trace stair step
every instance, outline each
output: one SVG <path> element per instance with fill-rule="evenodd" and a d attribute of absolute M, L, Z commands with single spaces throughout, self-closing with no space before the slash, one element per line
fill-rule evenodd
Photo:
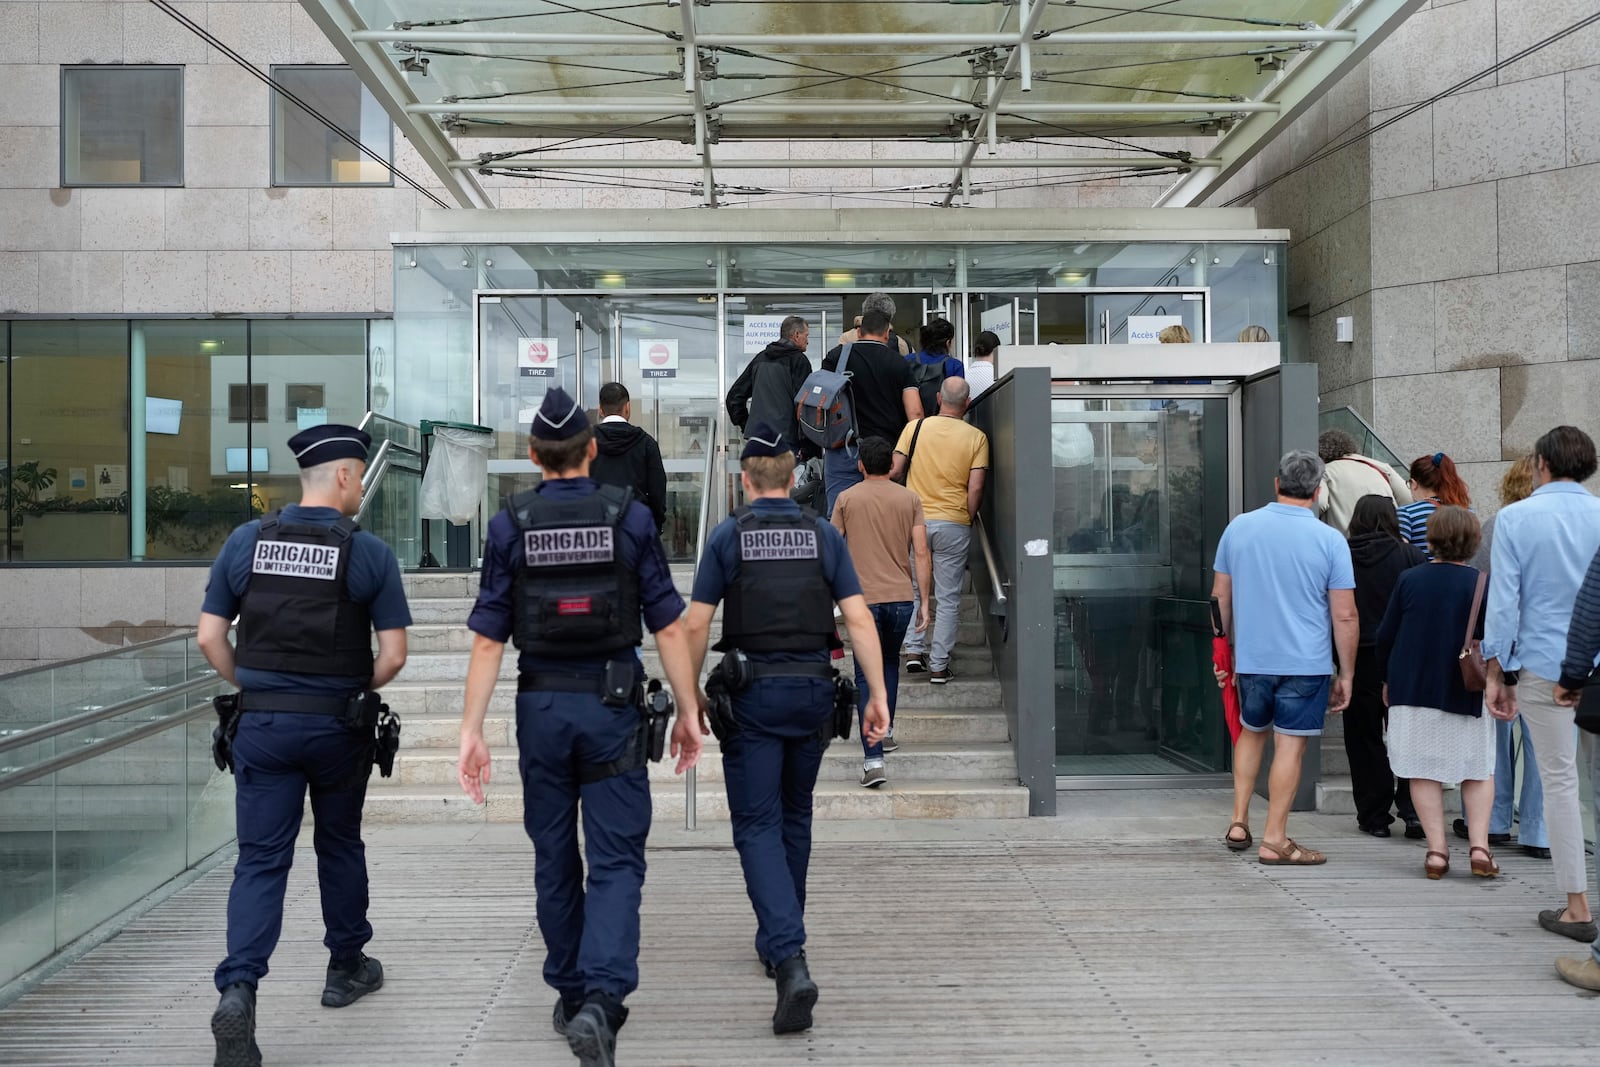
<path fill-rule="evenodd" d="M 907 744 L 886 759 L 890 772 L 907 781 L 997 779 L 1014 773 L 1014 758 L 1009 742 L 979 744 Z M 377 791 L 393 786 L 450 786 L 457 781 L 457 752 L 446 749 L 401 750 L 396 760 L 395 774 L 391 779 L 374 778 L 368 790 Z M 819 781 L 858 781 L 861 771 L 862 751 L 856 738 L 831 744 L 823 758 Z M 491 780 L 514 781 L 518 780 L 518 753 L 512 746 L 491 748 Z M 711 737 L 699 766 L 700 782 L 722 782 L 723 771 L 719 750 Z M 670 759 L 649 766 L 652 781 L 673 778 Z"/>
<path fill-rule="evenodd" d="M 1000 683 L 992 677 L 965 678 L 958 677 L 941 686 L 913 677 L 901 679 L 896 710 L 927 709 L 979 711 L 999 709 L 1001 700 Z M 425 680 L 411 676 L 407 681 L 393 683 L 382 689 L 384 701 L 404 719 L 408 715 L 460 716 L 465 685 L 458 679 Z M 490 697 L 488 715 L 509 716 L 515 711 L 515 685 L 501 682 Z M 401 677 L 408 678 L 410 662 Z"/>
<path fill-rule="evenodd" d="M 1010 740 L 1007 721 L 1002 712 L 959 709 L 907 708 L 896 713 L 896 733 L 903 743 L 1004 743 Z M 443 749 L 455 752 L 459 743 L 460 713 L 458 709 L 443 714 L 415 713 L 404 717 L 402 740 L 404 752 L 433 749 Z M 484 721 L 484 737 L 491 748 L 515 745 L 514 720 L 511 715 L 490 715 Z"/>
<path fill-rule="evenodd" d="M 1316 810 L 1323 814 L 1355 815 L 1356 811 L 1351 780 L 1348 775 L 1323 777 L 1318 783 L 1316 789 Z M 1451 815 L 1462 813 L 1458 786 L 1445 786 L 1444 791 L 1444 810 Z"/>
<path fill-rule="evenodd" d="M 1029 792 L 1013 778 L 988 781 L 892 781 L 876 789 L 864 789 L 855 782 L 819 782 L 814 795 L 814 815 L 821 820 L 891 819 L 1027 818 Z M 364 823 L 522 822 L 523 798 L 515 777 L 491 783 L 484 806 L 473 805 L 459 790 L 422 787 L 404 787 L 368 790 L 363 816 Z M 653 818 L 658 825 L 681 824 L 684 816 L 684 787 L 681 778 L 652 782 Z M 696 790 L 697 819 L 702 822 L 722 822 L 728 820 L 726 795 L 719 784 L 701 779 Z"/>

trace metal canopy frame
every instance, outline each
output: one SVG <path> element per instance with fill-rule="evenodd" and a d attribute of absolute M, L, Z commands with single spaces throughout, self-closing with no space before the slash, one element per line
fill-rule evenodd
<path fill-rule="evenodd" d="M 300 0 L 462 207 L 491 206 L 477 175 L 664 188 L 711 208 L 782 189 L 719 184 L 717 170 L 769 172 L 815 169 L 927 171 L 928 181 L 849 192 L 926 193 L 935 206 L 967 205 L 980 192 L 1171 173 L 1179 179 L 1159 203 L 1178 207 L 1201 202 L 1417 8 L 1424 0 L 1168 0 L 1103 0 L 1081 7 L 1073 0 L 662 0 L 619 4 L 614 0 Z M 732 142 L 826 140 L 951 145 L 943 160 L 889 150 L 877 159 L 872 145 L 845 159 L 784 159 L 781 153 L 719 151 Z M 688 145 L 687 153 L 605 151 L 642 141 Z M 465 137 L 493 138 L 492 150 L 469 157 L 457 147 Z M 847 17 L 861 32 L 812 32 Z M 1005 152 L 1004 145 L 1038 144 L 1037 156 Z M 661 175 L 696 170 L 692 181 Z"/>

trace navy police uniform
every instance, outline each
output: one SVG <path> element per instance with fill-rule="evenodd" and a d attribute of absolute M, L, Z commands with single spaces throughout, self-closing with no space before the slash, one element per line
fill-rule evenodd
<path fill-rule="evenodd" d="M 787 499 L 757 498 L 713 529 L 696 573 L 691 600 L 712 606 L 726 600 L 720 650 L 741 649 L 755 666 L 756 680 L 732 698 L 737 731 L 720 742 L 733 835 L 757 921 L 756 951 L 771 968 L 797 955 L 805 945 L 804 915 L 814 787 L 831 730 L 834 690 L 829 652 L 835 646 L 833 603 L 862 593 L 843 538 L 831 524 Z M 789 447 L 777 432 L 764 425 L 755 429 L 742 457 L 778 454 Z"/>
<path fill-rule="evenodd" d="M 268 961 L 280 936 L 286 885 L 309 787 L 326 944 L 334 967 L 360 966 L 373 931 L 367 919 L 368 880 L 360 831 L 362 808 L 373 756 L 373 736 L 346 726 L 333 710 L 369 685 L 373 663 L 372 631 L 407 628 L 411 622 L 396 556 L 378 537 L 358 530 L 334 508 L 291 506 L 235 529 L 213 565 L 201 611 L 239 622 L 235 663 L 244 708 L 232 745 L 239 853 L 228 903 L 227 956 L 214 972 L 219 991 L 240 982 L 253 988 L 268 971 Z M 306 430 L 288 442 L 303 468 L 347 457 L 364 459 L 371 440 L 359 429 L 329 425 Z M 311 710 L 320 700 L 329 713 Z"/>
<path fill-rule="evenodd" d="M 613 1031 L 626 1016 L 620 1002 L 638 986 L 639 906 L 652 811 L 638 705 L 614 706 L 601 701 L 601 682 L 610 660 L 628 665 L 636 685 L 645 679 L 638 653 L 643 624 L 653 633 L 677 621 L 683 611 L 653 519 L 629 490 L 600 486 L 590 478 L 545 479 L 535 490 L 514 496 L 489 523 L 478 598 L 469 618 L 469 629 L 496 642 L 515 641 L 520 653 L 516 724 L 525 826 L 536 852 L 537 921 L 547 949 L 543 975 L 559 994 L 568 1020 L 595 994 L 602 995 Z M 563 441 L 589 427 L 583 413 L 563 390 L 550 389 L 530 431 L 535 438 Z M 580 814 L 588 862 L 587 885 L 577 837 Z"/>

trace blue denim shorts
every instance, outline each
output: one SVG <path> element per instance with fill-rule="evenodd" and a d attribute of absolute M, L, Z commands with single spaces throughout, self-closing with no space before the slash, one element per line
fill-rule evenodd
<path fill-rule="evenodd" d="M 1236 675 L 1241 705 L 1241 721 L 1245 729 L 1258 733 L 1273 729 L 1278 733 L 1295 736 L 1319 736 L 1323 731 L 1331 681 L 1329 676 L 1294 676 L 1251 674 Z"/>

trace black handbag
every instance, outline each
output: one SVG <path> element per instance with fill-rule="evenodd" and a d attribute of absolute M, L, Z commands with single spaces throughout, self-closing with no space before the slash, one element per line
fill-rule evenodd
<path fill-rule="evenodd" d="M 1595 669 L 1590 675 L 1580 693 L 1579 701 L 1575 709 L 1575 724 L 1581 729 L 1594 734 L 1600 734 L 1600 669 Z"/>

